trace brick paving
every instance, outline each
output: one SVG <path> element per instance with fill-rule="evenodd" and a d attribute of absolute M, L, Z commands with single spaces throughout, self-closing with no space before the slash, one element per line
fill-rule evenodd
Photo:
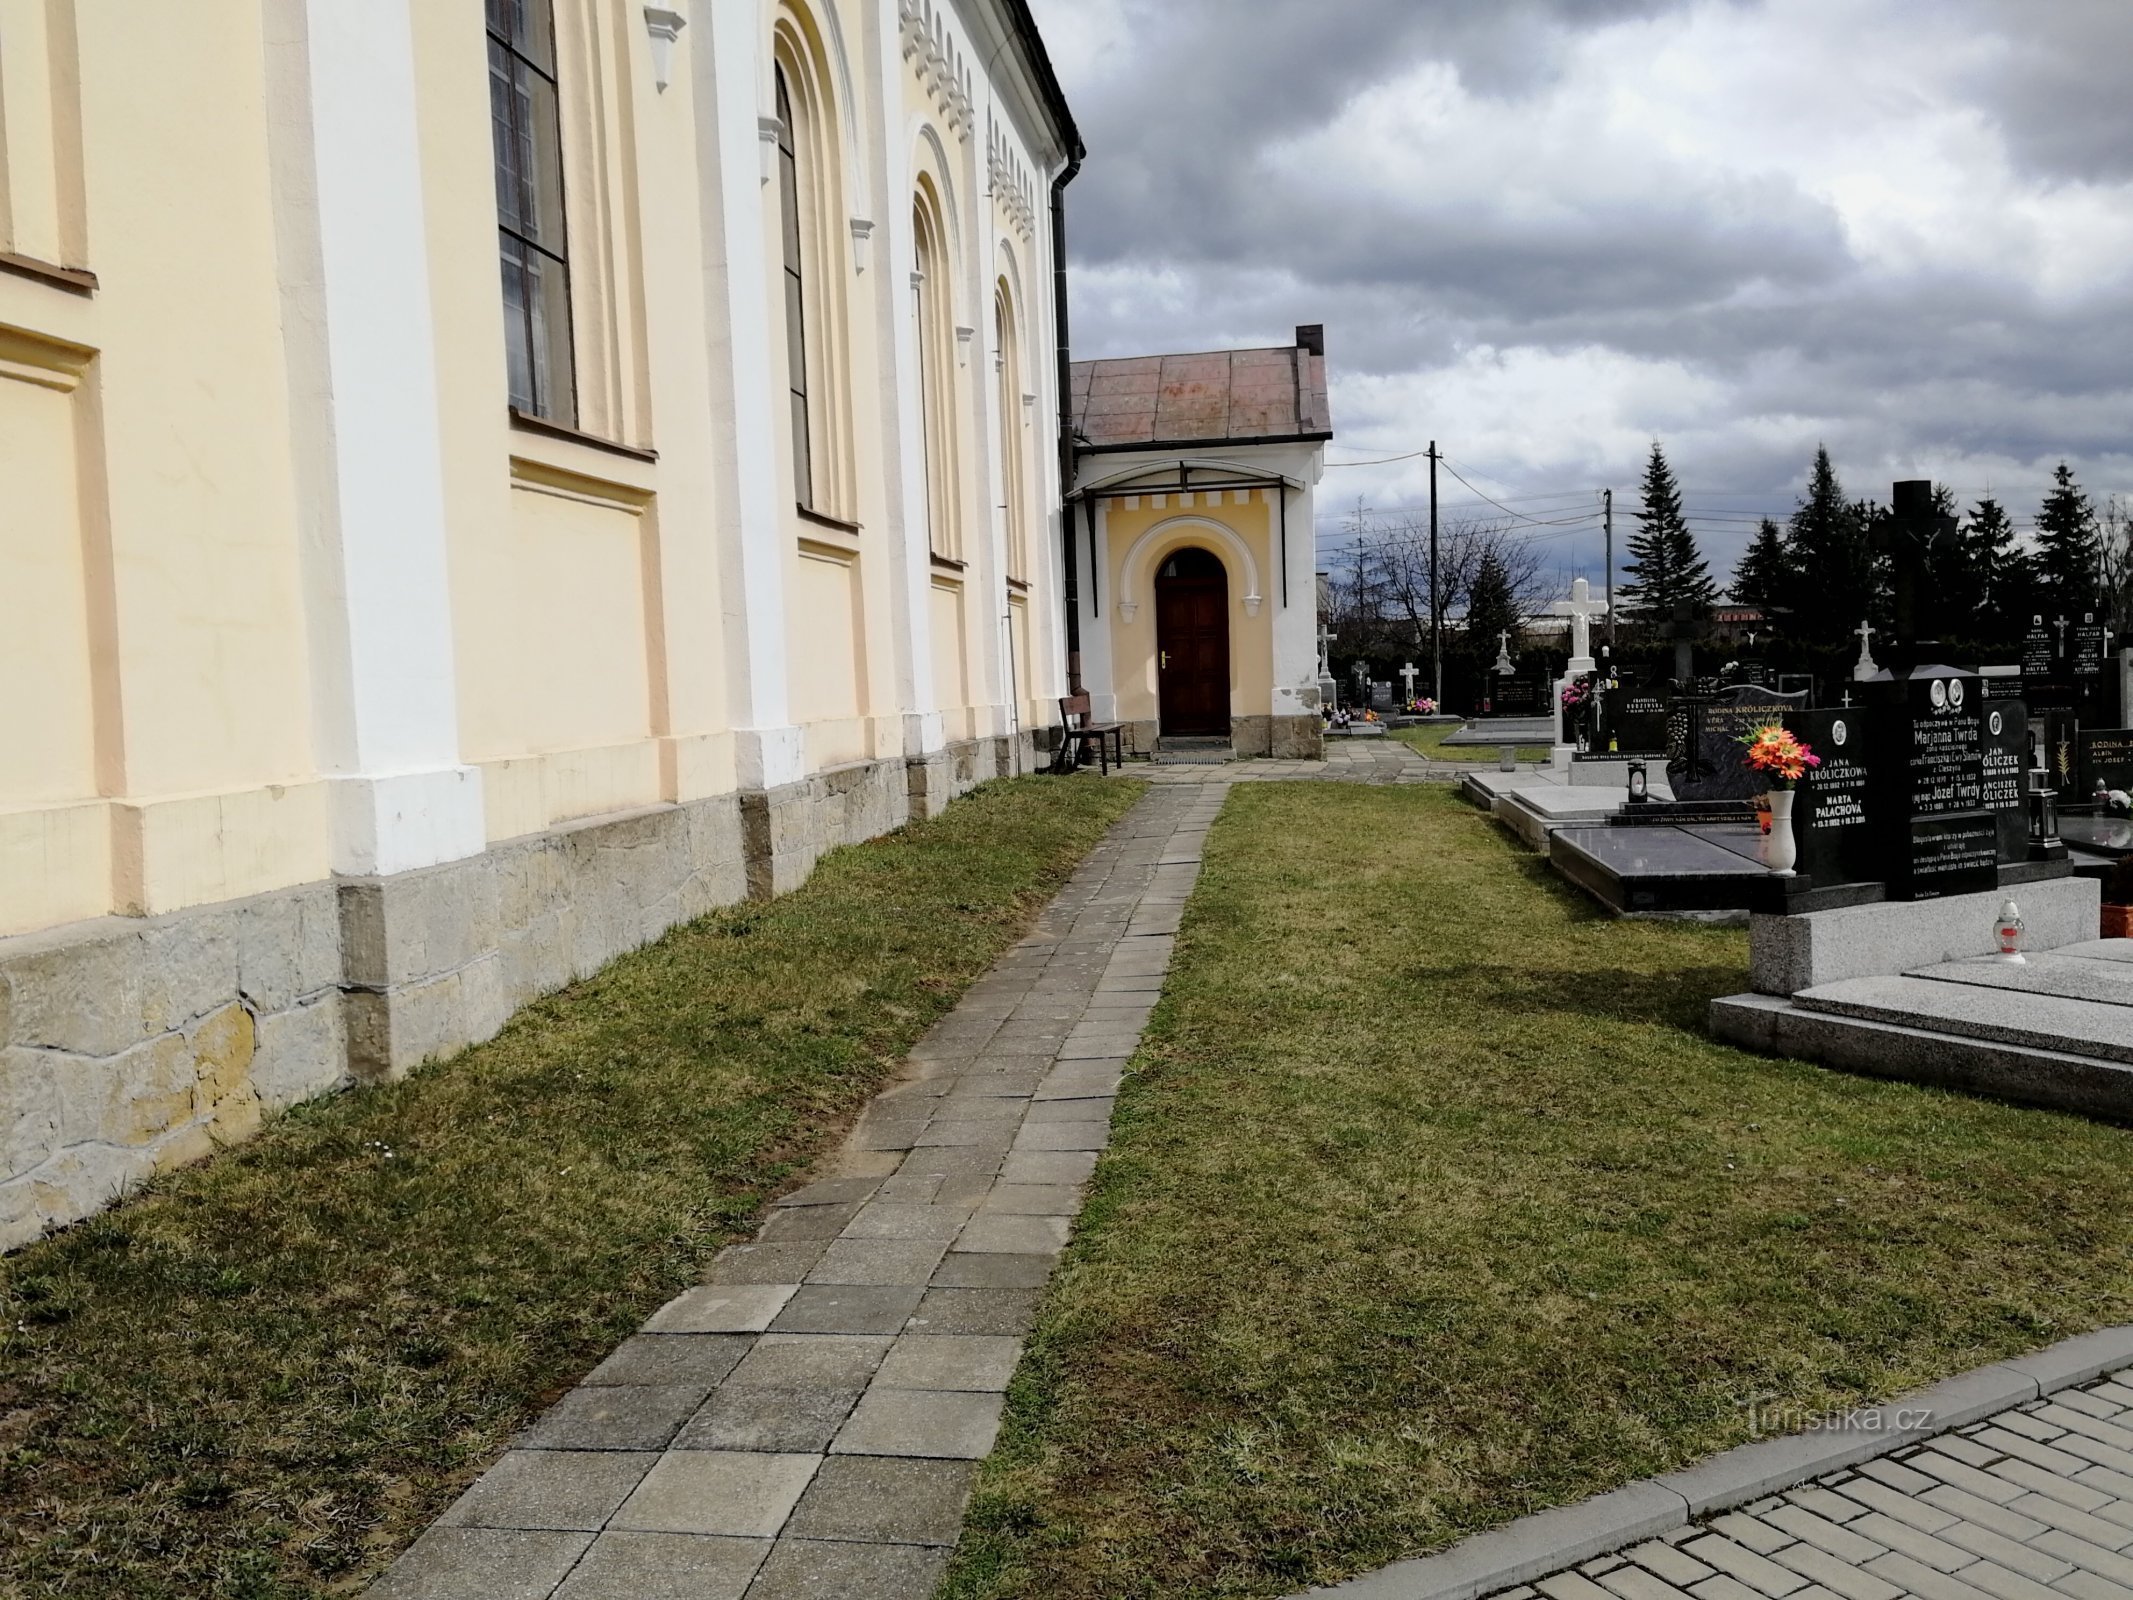
<path fill-rule="evenodd" d="M 2003 1600 L 2133 1600 L 2133 1374 L 2122 1374 L 2000 1412 L 1980 1422 L 1803 1485 L 1497 1595 L 1497 1600 Z"/>
<path fill-rule="evenodd" d="M 1022 1342 L 1108 1133 L 1114 1093 L 1163 982 L 1180 913 L 1199 871 L 1201 845 L 1238 767 L 1201 768 L 1194 787 L 1152 789 L 1096 847 L 1033 927 L 913 1049 L 903 1078 L 875 1100 L 825 1177 L 781 1199 L 754 1242 L 723 1251 L 705 1282 L 671 1301 L 528 1431 L 368 1592 L 387 1600 L 925 1600 L 948 1563 L 977 1464 L 991 1449 Z"/>

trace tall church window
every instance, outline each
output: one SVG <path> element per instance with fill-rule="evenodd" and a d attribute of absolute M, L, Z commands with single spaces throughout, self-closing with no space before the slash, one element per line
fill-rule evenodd
<path fill-rule="evenodd" d="M 1023 407 L 1021 401 L 1021 361 L 1012 302 L 1004 279 L 995 294 L 995 349 L 998 368 L 996 405 L 998 409 L 1007 576 L 1020 579 L 1028 577 L 1028 554 Z"/>
<path fill-rule="evenodd" d="M 775 67 L 775 81 L 784 299 L 791 433 L 796 499 L 799 508 L 812 510 L 814 506 L 812 451 L 806 325 L 806 288 L 799 173 L 792 102 L 784 68 Z"/>
<path fill-rule="evenodd" d="M 928 540 L 931 553 L 947 560 L 961 556 L 956 514 L 954 439 L 952 425 L 953 355 L 947 256 L 939 217 L 927 188 L 922 187 L 914 207 L 915 257 L 912 278 L 920 405 L 919 427 L 923 443 Z"/>
<path fill-rule="evenodd" d="M 551 0 L 486 0 L 495 174 L 510 406 L 525 414 L 574 427 L 577 415 L 554 28 Z"/>

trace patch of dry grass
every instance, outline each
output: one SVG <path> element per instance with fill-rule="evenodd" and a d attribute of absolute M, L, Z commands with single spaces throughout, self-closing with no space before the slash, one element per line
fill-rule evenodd
<path fill-rule="evenodd" d="M 1755 1397 L 1809 1415 L 1904 1389 L 2133 1314 L 2133 1133 L 2066 1117 L 1758 1057 L 1715 1044 L 1702 1029 L 1707 1000 L 1745 987 L 1745 939 L 1735 930 L 1605 920 L 1476 812 L 1437 788 L 1239 784 L 1215 829 L 1166 992 L 1118 1105 L 1117 1133 L 1014 1388 L 1003 1444 L 986 1467 L 949 1587 L 953 1600 L 1138 1600 L 1285 1596 L 1704 1455 L 1749 1438 Z"/>
<path fill-rule="evenodd" d="M 1142 785 L 1030 778 L 984 786 L 932 822 L 826 857 L 807 886 L 777 902 L 733 908 L 689 925 L 520 1014 L 497 1039 L 389 1086 L 357 1091 L 292 1112 L 244 1147 L 171 1177 L 112 1211 L 0 1262 L 0 1595 L 249 1600 L 350 1592 L 418 1533 L 524 1424 L 677 1290 L 837 1133 L 917 1036 L 1010 943 Z"/>

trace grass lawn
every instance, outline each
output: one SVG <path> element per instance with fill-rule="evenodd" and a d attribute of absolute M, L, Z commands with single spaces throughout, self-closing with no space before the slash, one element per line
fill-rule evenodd
<path fill-rule="evenodd" d="M 839 1131 L 919 1033 L 1009 944 L 1142 785 L 1034 778 L 988 785 L 928 824 L 830 856 L 799 892 L 704 918 L 522 1013 L 497 1039 L 393 1084 L 302 1107 L 241 1148 L 167 1179 L 113 1211 L 0 1262 L 0 1594 L 248 1600 L 352 1592 L 438 1514 L 517 1430 L 677 1290 Z"/>
<path fill-rule="evenodd" d="M 1497 748 L 1492 746 L 1456 746 L 1445 748 L 1443 742 L 1447 736 L 1460 731 L 1462 724 L 1448 723 L 1422 725 L 1388 730 L 1388 736 L 1400 740 L 1431 759 L 1442 761 L 1494 766 L 1497 760 Z M 1550 752 L 1547 746 L 1519 747 L 1518 760 L 1537 761 L 1546 759 Z"/>
<path fill-rule="evenodd" d="M 1002 1446 L 986 1467 L 950 1587 L 954 1600 L 1139 1600 L 1288 1595 L 1751 1438 L 1750 1399 L 1811 1416 L 2133 1316 L 2133 1134 L 2113 1127 L 1753 1056 L 1714 1044 L 1702 1030 L 1707 999 L 1746 987 L 1742 932 L 1603 918 L 1480 815 L 1440 789 L 1239 784 L 1214 830 L 1162 1003 L 1118 1104 L 1117 1133 L 1014 1388 Z"/>

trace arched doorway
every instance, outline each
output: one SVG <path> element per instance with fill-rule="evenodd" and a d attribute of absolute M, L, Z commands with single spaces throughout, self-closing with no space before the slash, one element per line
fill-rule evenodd
<path fill-rule="evenodd" d="M 1162 561 L 1154 581 L 1160 733 L 1172 737 L 1231 735 L 1227 574 L 1220 560 L 1206 549 L 1190 547 L 1177 550 Z"/>

